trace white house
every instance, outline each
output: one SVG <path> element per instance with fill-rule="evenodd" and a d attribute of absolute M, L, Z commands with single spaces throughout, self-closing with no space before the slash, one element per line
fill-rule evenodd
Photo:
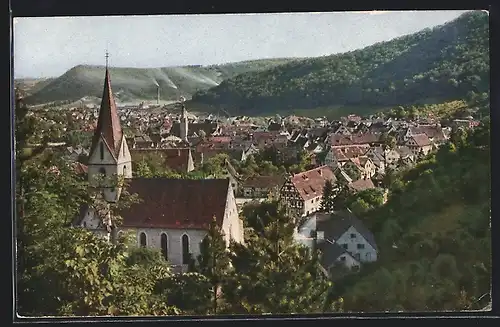
<path fill-rule="evenodd" d="M 327 271 L 334 266 L 341 264 L 347 268 L 359 268 L 362 263 L 376 261 L 378 256 L 378 249 L 373 234 L 366 228 L 362 222 L 349 212 L 341 212 L 337 211 L 332 213 L 316 213 L 310 216 L 297 230 L 295 234 L 295 240 L 311 248 L 315 243 L 322 253 L 322 266 Z"/>

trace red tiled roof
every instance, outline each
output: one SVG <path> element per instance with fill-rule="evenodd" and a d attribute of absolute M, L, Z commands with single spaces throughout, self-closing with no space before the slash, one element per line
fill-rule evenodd
<path fill-rule="evenodd" d="M 292 176 L 291 181 L 299 193 L 303 200 L 308 200 L 315 197 L 323 195 L 323 189 L 326 182 L 328 180 L 336 181 L 335 175 L 329 167 L 325 165 L 317 168 L 296 174 Z"/>
<path fill-rule="evenodd" d="M 412 135 L 412 137 L 417 145 L 417 146 L 421 147 L 426 146 L 431 144 L 429 137 L 424 133 L 420 134 Z"/>
<path fill-rule="evenodd" d="M 352 158 L 364 155 L 369 149 L 368 145 L 362 144 L 364 145 L 337 146 L 332 146 L 332 148 L 333 154 L 338 161 L 346 161 Z"/>
<path fill-rule="evenodd" d="M 103 94 L 99 112 L 99 116 L 92 142 L 90 153 L 93 153 L 101 136 L 102 135 L 108 148 L 115 157 L 118 156 L 120 149 L 123 134 L 121 129 L 120 120 L 117 111 L 116 105 L 112 94 L 109 70 L 106 67 L 104 86 Z"/>
<path fill-rule="evenodd" d="M 208 142 L 213 143 L 230 143 L 232 140 L 233 139 L 229 136 L 211 136 L 213 137 L 209 137 Z"/>
<path fill-rule="evenodd" d="M 157 178 L 133 178 L 127 190 L 132 194 L 137 193 L 142 202 L 134 204 L 128 209 L 124 210 L 121 214 L 123 218 L 123 227 L 140 228 L 203 229 L 207 229 L 214 216 L 219 226 L 222 226 L 229 188 L 229 179 L 203 179 L 197 180 Z"/>
<path fill-rule="evenodd" d="M 358 145 L 371 143 L 375 143 L 380 141 L 380 135 L 372 133 L 365 133 L 363 134 L 352 135 L 344 136 L 346 135 L 332 134 L 330 137 L 330 143 L 332 146 L 339 145 Z"/>

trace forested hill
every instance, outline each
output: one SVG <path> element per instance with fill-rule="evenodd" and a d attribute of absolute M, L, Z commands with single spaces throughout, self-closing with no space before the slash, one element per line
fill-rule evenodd
<path fill-rule="evenodd" d="M 218 86 L 196 93 L 193 97 L 193 103 L 237 109 L 248 114 L 269 112 L 278 110 L 305 109 L 333 106 L 385 106 L 402 105 L 421 102 L 433 102 L 461 98 L 469 91 L 480 92 L 489 92 L 489 62 L 488 13 L 477 11 L 466 13 L 446 24 L 347 53 L 308 59 L 292 62 L 262 71 L 246 73 L 224 81 Z"/>
<path fill-rule="evenodd" d="M 295 60 L 291 58 L 277 58 L 271 59 L 252 60 L 218 65 L 204 66 L 197 65 L 193 66 L 150 68 L 110 68 L 112 88 L 118 100 L 126 102 L 139 100 L 152 101 L 157 99 L 157 83 L 160 88 L 160 97 L 162 101 L 176 101 L 181 95 L 189 98 L 194 92 L 210 88 L 217 85 L 223 80 L 246 72 L 263 70 Z M 34 104 L 56 101 L 71 101 L 78 100 L 84 97 L 100 97 L 102 93 L 102 86 L 104 75 L 104 66 L 78 65 L 57 78 L 52 79 L 40 88 L 26 90 L 32 94 L 26 98 L 27 103 Z"/>

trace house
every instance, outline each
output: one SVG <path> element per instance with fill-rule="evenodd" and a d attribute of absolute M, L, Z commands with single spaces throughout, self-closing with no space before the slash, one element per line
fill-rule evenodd
<path fill-rule="evenodd" d="M 305 221 L 297 230 L 295 234 L 295 239 L 308 247 L 315 246 L 322 252 L 321 263 L 326 272 L 331 275 L 334 269 L 339 266 L 351 269 L 359 269 L 361 264 L 376 261 L 378 257 L 378 250 L 374 236 L 359 219 L 349 212 L 341 211 L 336 211 L 332 213 L 316 213 L 307 217 Z"/>
<path fill-rule="evenodd" d="M 254 155 L 256 155 L 259 151 L 259 149 L 252 144 L 250 144 L 245 150 L 244 148 L 241 158 L 240 162 L 245 162 L 249 156 Z"/>
<path fill-rule="evenodd" d="M 284 208 L 286 213 L 291 216 L 300 217 L 306 216 L 320 209 L 321 200 L 325 183 L 329 180 L 334 184 L 336 184 L 336 178 L 331 168 L 326 165 L 290 176 L 286 177 L 283 185 L 280 190 L 279 197 L 280 205 Z"/>
<path fill-rule="evenodd" d="M 360 156 L 356 158 L 360 167 L 363 169 L 362 174 L 363 178 L 365 176 L 369 178 L 370 178 L 376 174 L 377 169 L 375 165 L 371 159 L 367 156 Z"/>
<path fill-rule="evenodd" d="M 267 198 L 276 196 L 279 192 L 280 188 L 284 182 L 284 176 L 277 175 L 269 176 L 260 176 L 252 176 L 241 182 L 241 190 L 240 195 L 246 198 Z"/>
<path fill-rule="evenodd" d="M 132 194 L 137 194 L 142 201 L 120 211 L 123 221 L 121 225 L 117 225 L 111 218 L 110 212 L 106 206 L 98 207 L 87 204 L 82 206 L 72 225 L 76 227 L 86 228 L 112 241 L 123 231 L 132 231 L 135 235 L 139 246 L 161 249 L 165 258 L 180 272 L 186 271 L 189 258 L 197 256 L 200 252 L 199 244 L 206 235 L 210 223 L 215 218 L 217 224 L 224 232 L 227 245 L 231 239 L 243 244 L 243 224 L 239 217 L 233 190 L 228 179 L 202 179 L 198 180 L 159 178 L 132 178 L 132 158 L 122 130 L 115 102 L 112 94 L 109 70 L 106 66 L 104 88 L 97 127 L 94 133 L 87 167 L 88 177 L 93 189 L 101 191 L 106 202 L 115 203 L 119 201 L 124 186 Z M 97 174 L 108 176 L 121 176 L 128 180 L 128 186 L 100 184 L 94 181 Z"/>
<path fill-rule="evenodd" d="M 384 147 L 372 147 L 367 151 L 365 155 L 369 158 L 370 158 L 375 167 L 375 173 L 377 174 L 384 175 L 385 173 L 386 162 L 385 161 L 385 152 L 383 148 Z"/>
<path fill-rule="evenodd" d="M 410 149 L 412 153 L 416 156 L 420 154 L 426 155 L 431 151 L 433 147 L 429 138 L 426 133 L 422 133 L 420 134 L 412 135 L 408 140 L 406 144 Z"/>
<path fill-rule="evenodd" d="M 364 155 L 370 148 L 370 146 L 366 144 L 362 145 L 357 145 L 335 146 L 331 146 L 325 157 L 325 164 L 334 169 L 342 166 L 350 160 L 350 159 L 359 157 Z"/>

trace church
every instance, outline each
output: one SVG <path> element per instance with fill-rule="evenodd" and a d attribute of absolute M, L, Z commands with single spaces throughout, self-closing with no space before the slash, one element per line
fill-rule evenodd
<path fill-rule="evenodd" d="M 83 206 L 73 222 L 73 226 L 86 228 L 109 239 L 111 234 L 118 235 L 124 231 L 131 231 L 135 234 L 138 246 L 161 249 L 164 256 L 177 271 L 185 271 L 190 257 L 195 258 L 200 254 L 200 244 L 207 232 L 210 222 L 215 218 L 217 223 L 224 233 L 228 246 L 230 240 L 243 243 L 244 224 L 239 217 L 233 190 L 229 179 L 204 179 L 200 180 L 157 178 L 143 178 L 133 177 L 131 155 L 121 125 L 112 91 L 109 70 L 106 66 L 103 94 L 99 112 L 98 121 L 93 137 L 88 160 L 88 177 L 90 186 L 101 188 L 104 199 L 109 203 L 119 201 L 123 186 L 96 184 L 96 176 L 121 176 L 128 181 L 127 191 L 131 194 L 139 194 L 140 202 L 121 212 L 123 220 L 121 225 L 114 227 L 111 221 L 98 217 L 95 209 L 88 205 Z M 186 125 L 182 130 L 185 139 Z M 185 122 L 185 111 L 183 117 Z"/>

